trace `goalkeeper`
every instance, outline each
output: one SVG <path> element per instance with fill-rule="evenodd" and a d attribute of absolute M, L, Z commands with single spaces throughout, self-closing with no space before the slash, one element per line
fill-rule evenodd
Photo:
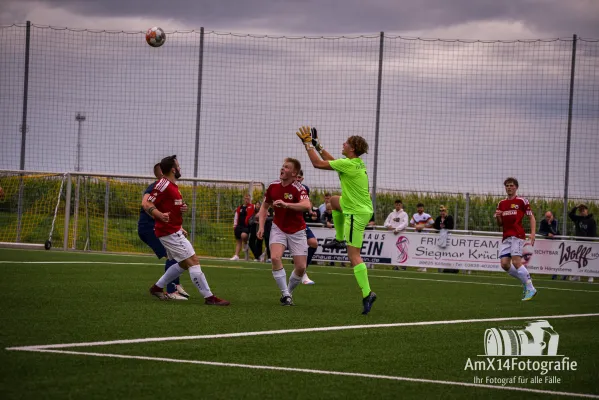
<path fill-rule="evenodd" d="M 303 142 L 313 166 L 319 169 L 338 171 L 343 195 L 331 197 L 332 214 L 335 231 L 335 240 L 322 244 L 323 248 L 347 249 L 348 258 L 353 268 L 356 279 L 362 291 L 363 303 L 363 315 L 368 314 L 377 295 L 370 288 L 366 266 L 361 257 L 360 252 L 362 246 L 364 230 L 372 215 L 373 211 L 372 203 L 369 193 L 369 185 L 366 167 L 360 156 L 368 152 L 368 144 L 362 136 L 350 136 L 343 145 L 342 153 L 346 158 L 336 159 L 320 145 L 316 129 L 302 126 L 296 134 Z"/>

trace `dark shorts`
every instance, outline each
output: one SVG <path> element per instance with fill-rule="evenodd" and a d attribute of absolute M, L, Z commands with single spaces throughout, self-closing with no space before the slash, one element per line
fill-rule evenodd
<path fill-rule="evenodd" d="M 155 235 L 154 230 L 148 231 L 139 231 L 138 229 L 138 234 L 141 240 L 149 246 L 154 252 L 159 259 L 167 256 L 166 250 L 160 241 Z"/>
<path fill-rule="evenodd" d="M 245 233 L 249 235 L 249 228 L 244 226 L 236 226 L 234 230 L 235 238 L 237 239 L 241 239 L 242 232 L 243 233 Z"/>
<path fill-rule="evenodd" d="M 310 228 L 311 227 L 306 227 L 306 233 L 307 239 L 316 238 L 316 237 Z"/>

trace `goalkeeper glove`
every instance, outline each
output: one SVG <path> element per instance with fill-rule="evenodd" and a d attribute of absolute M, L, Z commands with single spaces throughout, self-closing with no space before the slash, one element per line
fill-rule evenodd
<path fill-rule="evenodd" d="M 296 134 L 302 141 L 307 151 L 313 148 L 312 142 L 312 138 L 310 133 L 310 129 L 307 127 L 303 126 L 301 127 L 300 127 L 298 132 L 296 132 Z"/>
<path fill-rule="evenodd" d="M 320 153 L 324 150 L 324 149 L 320 143 L 318 138 L 317 136 L 317 132 L 316 128 L 312 127 L 311 130 L 312 144 L 316 150 Z"/>

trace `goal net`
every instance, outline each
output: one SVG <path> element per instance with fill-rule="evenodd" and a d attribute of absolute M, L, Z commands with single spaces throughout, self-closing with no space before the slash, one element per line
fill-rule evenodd
<path fill-rule="evenodd" d="M 2 190 L 0 197 L 0 245 L 14 247 L 39 247 L 48 246 L 47 242 L 51 240 L 56 223 L 64 222 L 64 206 L 60 208 L 60 204 L 64 202 L 63 190 L 66 174 L 37 173 L 25 172 L 20 173 L 13 171 L 0 171 L 0 186 Z M 53 235 L 55 240 L 60 240 L 61 233 Z"/>

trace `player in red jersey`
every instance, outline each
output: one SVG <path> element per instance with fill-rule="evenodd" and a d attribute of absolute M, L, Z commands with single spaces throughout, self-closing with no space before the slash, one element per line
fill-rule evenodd
<path fill-rule="evenodd" d="M 292 295 L 293 291 L 301 282 L 306 269 L 308 247 L 306 233 L 306 225 L 302 214 L 311 208 L 309 197 L 304 187 L 296 180 L 301 167 L 300 161 L 292 158 L 286 158 L 280 172 L 280 179 L 269 184 L 259 214 L 259 229 L 257 233 L 257 238 L 262 239 L 268 209 L 273 205 L 275 213 L 270 234 L 270 247 L 273 277 L 282 294 L 280 300 L 283 305 L 293 305 Z M 294 269 L 287 284 L 286 272 L 282 263 L 282 255 L 287 247 L 293 257 Z"/>
<path fill-rule="evenodd" d="M 507 198 L 500 201 L 497 207 L 495 215 L 498 225 L 503 227 L 503 238 L 500 252 L 501 266 L 509 274 L 522 282 L 524 290 L 522 301 L 527 301 L 536 295 L 537 291 L 534 287 L 529 272 L 523 264 L 522 255 L 526 237 L 522 222 L 525 215 L 529 217 L 531 226 L 530 239 L 530 245 L 534 247 L 535 237 L 536 222 L 528 201 L 524 198 L 518 197 L 516 193 L 519 185 L 515 178 L 509 177 L 504 182 Z"/>
<path fill-rule="evenodd" d="M 153 190 L 144 205 L 145 211 L 155 219 L 155 233 L 167 251 L 168 259 L 175 259 L 178 263 L 171 266 L 157 282 L 150 289 L 151 294 L 163 300 L 168 299 L 162 290 L 166 285 L 181 275 L 184 271 L 188 270 L 192 281 L 204 298 L 207 305 L 228 306 L 229 302 L 214 296 L 209 287 L 205 276 L 201 268 L 199 260 L 191 244 L 186 238 L 187 233 L 182 227 L 182 219 L 181 208 L 184 203 L 176 182 L 181 176 L 181 170 L 175 154 L 161 160 L 160 167 L 164 177 L 156 183 Z"/>

